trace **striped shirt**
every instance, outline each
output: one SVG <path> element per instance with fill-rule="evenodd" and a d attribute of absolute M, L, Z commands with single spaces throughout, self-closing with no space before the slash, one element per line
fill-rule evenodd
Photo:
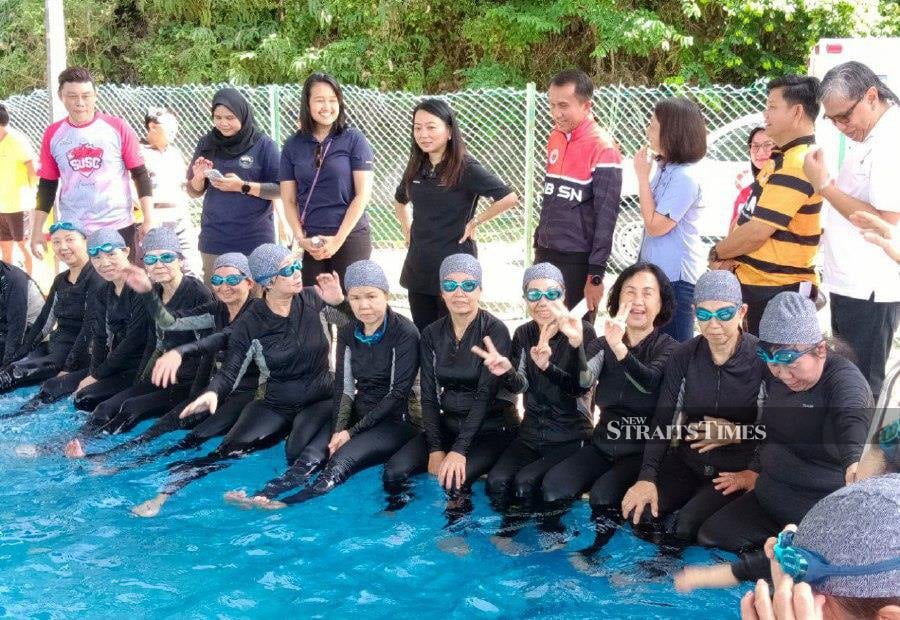
<path fill-rule="evenodd" d="M 784 286 L 806 281 L 818 284 L 818 276 L 813 266 L 822 230 L 820 218 L 822 200 L 803 172 L 804 157 L 815 141 L 814 136 L 803 136 L 774 151 L 771 158 L 760 172 L 752 186 L 750 198 L 742 207 L 737 224 L 742 225 L 751 220 L 765 223 L 777 229 L 758 249 L 748 254 L 737 257 L 738 264 L 736 275 L 742 284 L 754 286 Z"/>

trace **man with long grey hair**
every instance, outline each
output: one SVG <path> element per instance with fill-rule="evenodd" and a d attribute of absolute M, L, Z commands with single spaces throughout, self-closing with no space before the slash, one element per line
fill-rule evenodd
<path fill-rule="evenodd" d="M 824 253 L 824 281 L 830 293 L 832 332 L 851 346 L 858 359 L 858 365 L 869 383 L 876 400 L 881 390 L 894 333 L 900 320 L 900 268 L 877 247 L 866 242 L 850 218 L 858 219 L 860 213 L 871 213 L 894 227 L 900 220 L 900 195 L 897 191 L 897 146 L 900 142 L 900 100 L 868 66 L 852 61 L 833 67 L 821 81 L 819 96 L 826 118 L 851 141 L 837 178 L 830 178 L 822 150 L 811 151 L 805 158 L 804 169 L 811 183 L 830 205 L 825 214 Z"/>

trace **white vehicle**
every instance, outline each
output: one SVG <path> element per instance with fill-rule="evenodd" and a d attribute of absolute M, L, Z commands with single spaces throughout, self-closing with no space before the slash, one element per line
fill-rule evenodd
<path fill-rule="evenodd" d="M 740 174 L 749 172 L 749 159 L 746 142 L 752 128 L 763 125 L 763 117 L 760 113 L 743 116 L 709 133 L 707 138 L 708 148 L 706 157 L 698 163 L 703 181 L 700 215 L 698 223 L 699 232 L 704 241 L 710 244 L 726 236 L 730 225 L 734 202 L 740 190 L 735 184 Z M 633 161 L 631 157 L 623 159 L 623 182 L 619 216 L 614 234 L 611 261 L 613 269 L 617 271 L 637 261 L 644 230 L 644 226 L 639 210 L 637 179 L 633 167 Z"/>

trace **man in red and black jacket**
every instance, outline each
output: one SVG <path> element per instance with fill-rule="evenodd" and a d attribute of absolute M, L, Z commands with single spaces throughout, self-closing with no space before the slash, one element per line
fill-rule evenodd
<path fill-rule="evenodd" d="M 621 154 L 611 135 L 599 126 L 592 114 L 593 83 L 588 75 L 578 69 L 560 72 L 552 78 L 548 93 L 549 109 L 555 126 L 548 139 L 544 193 L 539 223 L 535 233 L 535 262 L 550 262 L 563 272 L 566 290 L 565 301 L 570 310 L 585 297 L 590 311 L 596 310 L 603 295 L 603 277 L 611 249 L 613 233 L 618 215 L 622 181 Z"/>

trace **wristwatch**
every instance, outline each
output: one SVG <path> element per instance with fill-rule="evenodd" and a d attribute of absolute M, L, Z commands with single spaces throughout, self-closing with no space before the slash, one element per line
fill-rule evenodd
<path fill-rule="evenodd" d="M 251 190 L 251 187 L 249 183 L 244 183 L 241 187 L 241 193 L 244 194 L 249 194 Z"/>
<path fill-rule="evenodd" d="M 602 285 L 603 281 L 603 277 L 600 275 L 594 275 L 590 276 L 589 281 L 593 286 L 598 286 Z"/>

